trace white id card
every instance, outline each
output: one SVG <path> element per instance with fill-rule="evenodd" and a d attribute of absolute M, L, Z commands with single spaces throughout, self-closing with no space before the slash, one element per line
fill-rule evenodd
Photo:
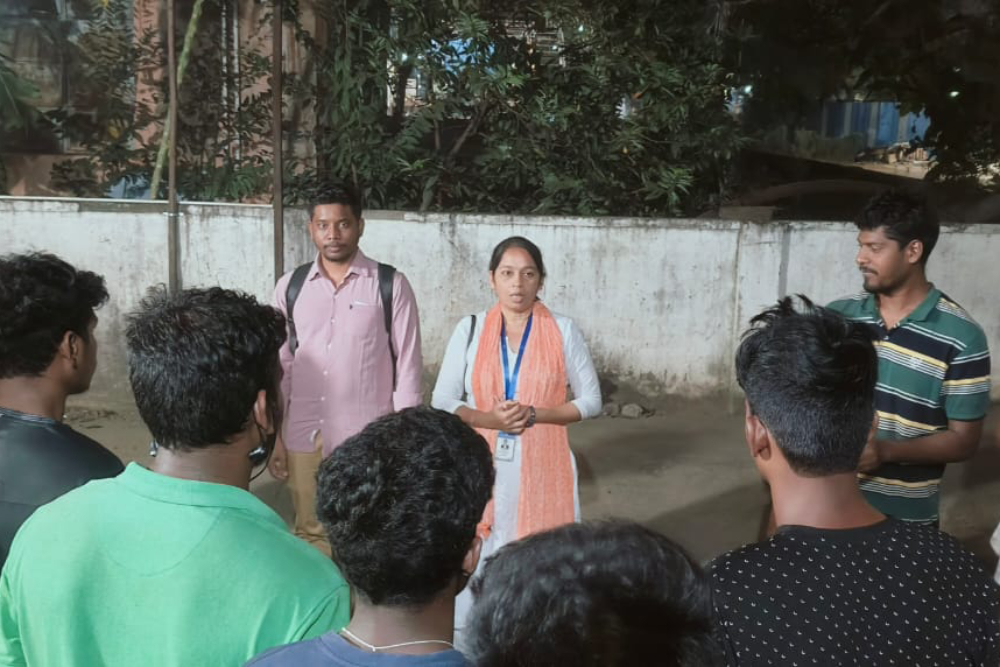
<path fill-rule="evenodd" d="M 497 461 L 512 461 L 514 457 L 515 446 L 516 442 L 516 436 L 502 432 L 498 434 L 495 456 Z"/>

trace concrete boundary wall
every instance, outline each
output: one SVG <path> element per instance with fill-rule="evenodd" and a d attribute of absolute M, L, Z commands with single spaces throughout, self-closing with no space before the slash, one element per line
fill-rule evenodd
<path fill-rule="evenodd" d="M 713 220 L 598 218 L 368 212 L 362 247 L 369 256 L 395 265 L 410 278 L 419 301 L 428 381 L 432 380 L 455 324 L 462 317 L 492 304 L 486 268 L 493 245 L 509 235 L 526 235 L 542 248 L 548 274 L 541 296 L 552 309 L 573 317 L 582 327 L 601 374 L 649 396 L 701 397 L 716 394 L 736 395 L 732 355 L 748 319 L 785 293 L 804 293 L 820 303 L 860 290 L 860 277 L 854 264 L 856 230 L 851 224 L 835 222 L 787 222 L 759 223 Z M 122 340 L 124 314 L 136 306 L 149 285 L 167 282 L 167 222 L 164 202 L 26 198 L 0 198 L 0 253 L 45 249 L 105 276 L 113 297 L 99 317 L 100 368 L 91 397 L 95 400 L 129 401 Z M 183 286 L 222 284 L 270 300 L 273 282 L 271 209 L 265 206 L 193 204 L 181 206 L 181 275 Z M 993 288 L 1000 276 L 1000 227 L 981 225 L 945 225 L 929 266 L 930 276 L 946 293 L 965 306 L 985 328 L 992 350 L 1000 350 L 1000 305 Z M 286 269 L 312 257 L 304 210 L 289 210 L 286 215 Z M 994 372 L 994 397 L 1000 397 L 1000 371 Z"/>

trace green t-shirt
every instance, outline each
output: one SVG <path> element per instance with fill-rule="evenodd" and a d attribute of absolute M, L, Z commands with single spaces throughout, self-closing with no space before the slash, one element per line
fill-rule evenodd
<path fill-rule="evenodd" d="M 990 358 L 985 334 L 964 309 L 933 286 L 922 303 L 893 329 L 887 329 L 879 313 L 875 295 L 864 294 L 835 301 L 828 306 L 851 320 L 864 323 L 872 329 L 879 359 L 876 404 L 878 419 L 877 439 L 898 440 L 922 437 L 948 428 L 948 420 L 975 421 L 984 418 L 990 403 Z M 859 474 L 860 485 L 870 503 L 885 514 L 904 520 L 926 522 L 938 520 L 939 485 L 945 466 L 898 463 L 887 463 L 868 473 Z"/>
<path fill-rule="evenodd" d="M 143 667 L 205 665 L 238 665 L 271 647 L 316 636 L 343 627 L 349 619 L 349 590 L 334 563 L 290 533 L 281 518 L 249 492 L 232 486 L 178 479 L 158 474 L 132 463 L 116 478 L 92 482 L 37 510 L 18 532 L 0 579 L 0 665 Z"/>

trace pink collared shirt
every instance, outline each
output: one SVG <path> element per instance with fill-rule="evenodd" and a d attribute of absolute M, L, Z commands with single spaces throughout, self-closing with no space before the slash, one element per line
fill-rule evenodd
<path fill-rule="evenodd" d="M 422 402 L 421 384 L 423 367 L 417 306 L 411 286 L 403 273 L 396 271 L 393 288 L 393 341 L 397 356 L 397 384 L 394 392 L 392 362 L 379 292 L 377 262 L 368 258 L 359 250 L 340 287 L 336 289 L 317 258 L 295 303 L 294 316 L 299 346 L 293 358 L 287 343 L 279 351 L 283 374 L 281 389 L 285 400 L 284 436 L 288 450 L 312 452 L 315 433 L 322 432 L 324 455 L 378 417 Z M 274 305 L 286 315 L 286 289 L 291 276 L 291 271 L 282 276 L 275 288 Z"/>

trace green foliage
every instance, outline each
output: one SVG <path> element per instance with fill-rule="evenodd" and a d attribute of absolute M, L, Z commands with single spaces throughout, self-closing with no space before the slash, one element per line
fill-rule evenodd
<path fill-rule="evenodd" d="M 28 127 L 36 121 L 38 114 L 31 102 L 38 94 L 36 87 L 28 81 L 19 76 L 11 67 L 8 57 L 0 52 L 0 132 L 10 132 L 20 130 Z"/>
<path fill-rule="evenodd" d="M 135 73 L 156 67 L 159 55 L 154 34 L 148 34 L 132 39 L 130 4 L 127 0 L 95 2 L 93 23 L 74 41 L 64 44 L 70 69 L 68 75 L 74 82 L 74 97 L 71 106 L 47 114 L 57 132 L 86 156 L 54 165 L 52 173 L 52 184 L 77 196 L 104 196 L 110 186 L 120 181 L 141 182 L 148 171 L 149 160 L 142 139 L 153 130 L 156 113 L 148 102 L 135 98 Z M 77 112 L 78 107 L 88 109 L 86 113 Z"/>
<path fill-rule="evenodd" d="M 709 29 L 712 18 L 701 1 L 635 1 L 612 4 L 590 0 L 555 0 L 523 6 L 488 1 L 384 2 L 373 0 L 321 2 L 328 25 L 340 27 L 323 48 L 301 30 L 300 39 L 317 54 L 319 78 L 313 96 L 320 119 L 315 138 L 322 172 L 354 183 L 364 191 L 370 207 L 579 214 L 666 215 L 698 211 L 718 197 L 724 185 L 725 165 L 743 142 L 724 106 L 727 74 L 720 65 L 722 40 Z M 419 104 L 404 107 L 403 86 L 415 72 L 427 90 Z M 542 43 L 531 36 L 543 32 L 563 35 L 555 44 Z M 509 29 L 514 20 L 524 27 L 519 35 Z"/>
<path fill-rule="evenodd" d="M 165 75 L 153 80 L 150 73 L 162 73 L 165 65 L 165 45 L 157 32 L 134 35 L 130 0 L 95 0 L 94 20 L 76 42 L 65 45 L 77 69 L 73 76 L 80 82 L 88 113 L 67 109 L 50 114 L 61 133 L 86 154 L 82 157 L 55 165 L 52 173 L 53 185 L 77 196 L 106 196 L 111 186 L 124 184 L 131 196 L 140 196 L 148 190 L 167 108 Z M 185 81 L 179 92 L 178 139 L 178 190 L 183 199 L 203 201 L 242 201 L 258 198 L 270 190 L 270 93 L 249 93 L 270 71 L 270 60 L 248 48 L 238 53 L 238 66 L 224 67 L 224 58 L 232 56 L 218 37 L 221 3 L 207 0 L 205 28 L 197 33 Z M 137 96 L 137 82 L 145 83 L 145 97 Z M 165 198 L 167 185 L 163 183 L 157 196 Z M 183 34 L 183 22 L 177 29 Z"/>
<path fill-rule="evenodd" d="M 3 136 L 28 129 L 38 122 L 40 115 L 31 103 L 38 95 L 37 89 L 28 81 L 19 76 L 10 66 L 10 61 L 4 54 L 0 53 L 0 148 L 3 143 Z M 6 194 L 6 168 L 0 154 L 0 194 Z"/>
<path fill-rule="evenodd" d="M 928 176 L 940 180 L 983 180 L 1000 160 L 1000 80 L 996 73 L 1000 55 L 1000 0 L 965 3 L 937 0 L 918 1 L 884 0 L 874 4 L 868 0 L 750 0 L 736 5 L 729 19 L 735 36 L 733 58 L 739 62 L 743 82 L 753 84 L 753 94 L 745 109 L 750 129 L 766 129 L 777 124 L 800 124 L 805 114 L 820 101 L 836 96 L 845 99 L 864 98 L 899 102 L 901 112 L 924 111 L 932 122 L 924 140 L 936 155 L 936 164 Z"/>
<path fill-rule="evenodd" d="M 723 43 L 710 7 L 700 0 L 549 0 L 533 3 L 505 0 L 319 0 L 309 5 L 323 25 L 321 38 L 302 28 L 299 3 L 285 4 L 299 43 L 310 59 L 305 74 L 286 77 L 286 145 L 310 148 L 292 152 L 284 165 L 287 203 L 305 202 L 323 180 L 338 179 L 357 184 L 371 208 L 597 215 L 671 215 L 699 212 L 719 199 L 725 189 L 727 164 L 744 143 L 738 127 L 724 107 L 730 74 L 721 64 Z M 180 93 L 178 188 L 185 199 L 258 201 L 270 191 L 271 94 L 266 83 L 271 61 L 266 56 L 244 48 L 237 68 L 223 66 L 224 44 L 210 15 L 222 6 L 209 0 Z M 159 35 L 131 36 L 126 0 L 99 1 L 92 28 L 75 46 L 80 75 L 100 98 L 95 115 L 58 115 L 59 128 L 86 150 L 88 156 L 56 168 L 56 183 L 77 194 L 99 194 L 123 179 L 140 190 L 149 177 L 166 110 L 163 80 L 154 81 L 152 99 L 136 99 L 135 80 L 163 67 L 163 49 Z M 266 12 L 259 30 L 270 31 Z"/>

